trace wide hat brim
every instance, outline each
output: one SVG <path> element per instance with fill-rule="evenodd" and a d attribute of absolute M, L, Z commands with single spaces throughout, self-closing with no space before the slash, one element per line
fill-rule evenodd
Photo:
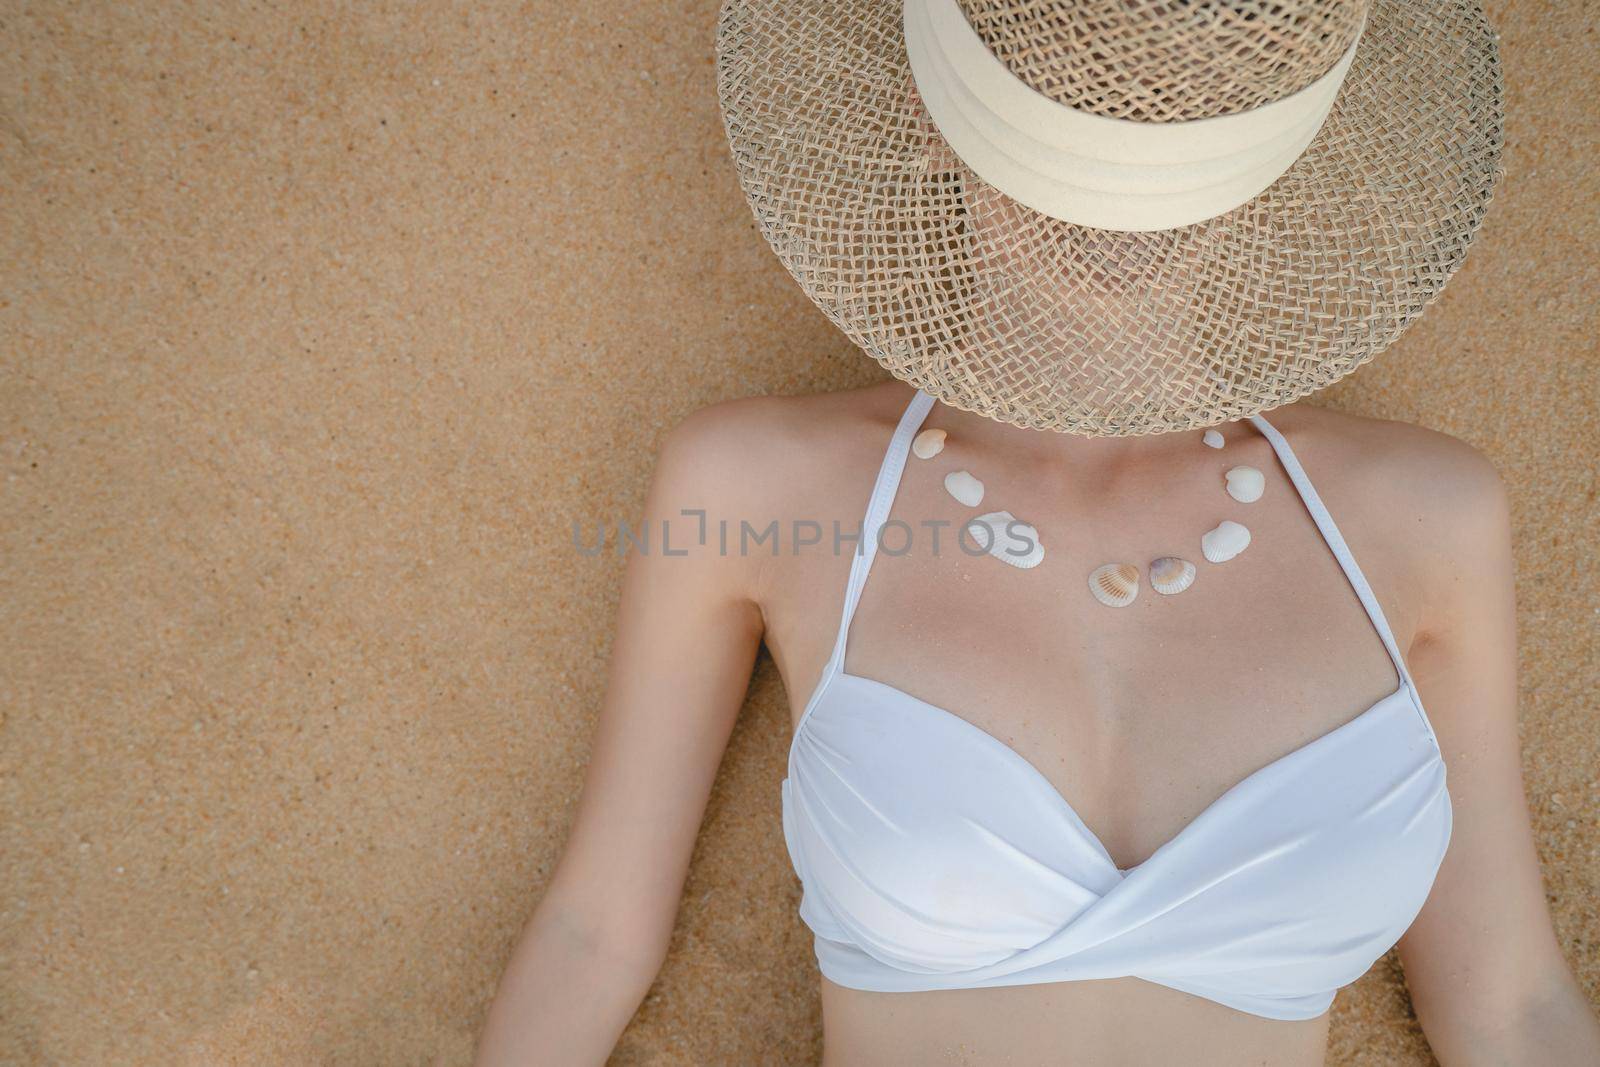
<path fill-rule="evenodd" d="M 1073 224 L 1036 212 L 984 183 L 944 142 L 915 89 L 903 39 L 901 0 L 724 0 L 717 30 L 717 88 L 737 173 L 760 230 L 804 291 L 847 335 L 893 374 L 946 404 L 1015 425 L 1095 436 L 1156 433 L 1204 427 L 1284 405 L 1343 378 L 1388 346 L 1434 300 L 1463 261 L 1502 176 L 1503 84 L 1496 36 L 1478 3 L 1373 0 L 1353 63 L 1327 119 L 1304 153 L 1267 190 L 1230 212 L 1172 230 L 1126 233 Z"/>

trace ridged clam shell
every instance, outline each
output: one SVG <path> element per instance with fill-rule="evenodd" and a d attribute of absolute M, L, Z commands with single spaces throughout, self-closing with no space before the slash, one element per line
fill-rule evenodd
<path fill-rule="evenodd" d="M 1202 535 L 1202 550 L 1206 559 L 1213 563 L 1220 563 L 1234 558 L 1250 543 L 1250 532 L 1245 526 L 1231 520 L 1225 520 L 1215 528 Z"/>
<path fill-rule="evenodd" d="M 1241 502 L 1248 503 L 1256 501 L 1263 495 L 1265 482 L 1263 473 L 1254 467 L 1241 465 L 1231 468 L 1225 472 L 1226 488 L 1230 496 Z"/>
<path fill-rule="evenodd" d="M 1218 431 L 1214 429 L 1207 429 L 1203 436 L 1203 443 L 1212 448 L 1219 449 L 1223 447 L 1225 442 L 1222 434 Z"/>
<path fill-rule="evenodd" d="M 944 448 L 947 434 L 944 429 L 931 428 L 923 430 L 915 436 L 912 445 L 912 451 L 918 458 L 929 459 L 939 454 Z"/>
<path fill-rule="evenodd" d="M 966 525 L 967 535 L 978 548 L 986 549 L 989 554 L 1012 566 L 1029 570 L 1043 561 L 1044 551 L 1036 529 L 1030 525 L 1020 522 L 1008 511 L 1003 510 L 984 514 L 971 520 Z M 963 543 L 963 551 L 970 551 Z"/>
<path fill-rule="evenodd" d="M 1177 594 L 1187 589 L 1195 581 L 1196 569 L 1193 563 L 1178 557 L 1161 557 L 1151 562 L 1149 572 L 1152 587 L 1159 593 L 1167 595 Z"/>
<path fill-rule="evenodd" d="M 984 485 L 967 470 L 959 470 L 947 474 L 944 480 L 945 487 L 952 497 L 968 507 L 977 507 L 984 497 Z"/>
<path fill-rule="evenodd" d="M 1108 563 L 1096 568 L 1089 576 L 1089 587 L 1096 599 L 1107 606 L 1120 607 L 1129 605 L 1137 598 L 1140 582 L 1139 568 L 1127 563 Z"/>

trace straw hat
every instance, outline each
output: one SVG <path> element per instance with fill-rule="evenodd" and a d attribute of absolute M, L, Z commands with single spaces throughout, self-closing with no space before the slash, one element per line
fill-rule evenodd
<path fill-rule="evenodd" d="M 1089 435 L 1131 435 L 1198 428 L 1283 405 L 1344 377 L 1383 349 L 1434 299 L 1464 259 L 1502 174 L 1503 86 L 1496 37 L 1476 0 L 803 0 L 724 0 L 717 30 L 718 93 L 739 178 L 761 231 L 812 301 L 891 373 L 950 405 L 1015 425 Z"/>

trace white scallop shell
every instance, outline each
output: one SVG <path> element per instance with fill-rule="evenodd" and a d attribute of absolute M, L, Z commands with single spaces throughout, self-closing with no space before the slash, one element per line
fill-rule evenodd
<path fill-rule="evenodd" d="M 942 429 L 930 428 L 922 431 L 916 435 L 911 446 L 914 454 L 920 459 L 929 459 L 939 454 L 945 446 L 946 436 L 946 431 Z"/>
<path fill-rule="evenodd" d="M 1250 542 L 1250 532 L 1245 526 L 1231 520 L 1225 520 L 1218 526 L 1202 535 L 1202 551 L 1207 560 L 1214 563 L 1224 562 L 1237 556 Z"/>
<path fill-rule="evenodd" d="M 947 474 L 944 480 L 945 487 L 952 497 L 968 507 L 977 507 L 984 497 L 984 484 L 964 469 Z"/>
<path fill-rule="evenodd" d="M 1008 511 L 1003 510 L 984 514 L 969 521 L 965 529 L 975 546 L 1008 564 L 1023 569 L 1031 569 L 1042 561 L 1044 552 L 1037 530 L 1030 525 L 1020 522 Z M 971 552 L 962 540 L 963 551 Z"/>
<path fill-rule="evenodd" d="M 1203 443 L 1212 448 L 1219 449 L 1224 446 L 1224 439 L 1222 434 L 1214 429 L 1207 429 L 1203 436 Z"/>
<path fill-rule="evenodd" d="M 1254 467 L 1241 465 L 1229 469 L 1225 474 L 1227 492 L 1236 500 L 1246 503 L 1254 502 L 1263 495 L 1265 482 L 1263 473 Z"/>
<path fill-rule="evenodd" d="M 1178 557 L 1162 557 L 1150 562 L 1149 571 L 1152 586 L 1159 594 L 1174 595 L 1187 589 L 1195 581 L 1196 569 L 1193 563 Z"/>
<path fill-rule="evenodd" d="M 1140 582 L 1139 568 L 1127 563 L 1108 563 L 1095 569 L 1089 576 L 1089 587 L 1096 599 L 1110 607 L 1122 607 L 1130 604 L 1137 598 Z"/>

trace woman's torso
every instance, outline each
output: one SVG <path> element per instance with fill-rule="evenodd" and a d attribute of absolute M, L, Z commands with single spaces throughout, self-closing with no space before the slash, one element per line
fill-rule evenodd
<path fill-rule="evenodd" d="M 938 405 L 920 425 L 948 430 L 947 448 L 931 461 L 908 456 L 886 516 L 897 525 L 875 557 L 851 621 L 841 669 L 957 715 L 999 740 L 1039 771 L 1122 869 L 1145 862 L 1223 794 L 1256 771 L 1322 737 L 1394 693 L 1400 680 L 1389 652 L 1271 444 L 1247 419 L 1224 425 L 1224 449 L 1205 448 L 1199 431 L 1147 439 L 1117 464 Z M 1267 1019 L 1133 976 L 982 988 L 879 992 L 823 982 L 826 1062 L 1321 1063 L 1328 1019 Z M 822 543 L 794 553 L 788 543 L 762 567 L 767 640 L 790 694 L 797 722 L 833 653 L 854 543 L 832 537 L 858 529 L 887 447 L 913 391 L 893 381 L 863 390 L 793 401 L 807 409 L 779 432 L 796 435 L 782 525 L 816 523 Z M 1402 649 L 1417 623 L 1417 594 L 1406 562 L 1400 487 L 1384 484 L 1375 422 L 1295 405 L 1268 414 L 1310 473 L 1376 593 Z M 1169 553 L 1193 560 L 1200 572 L 1192 588 L 1167 598 L 1145 588 L 1129 609 L 1109 609 L 1088 595 L 1086 575 L 1098 563 L 1126 560 L 1140 566 Z M 1019 570 L 955 546 L 955 532 L 978 511 L 1006 509 L 1038 528 L 1047 556 L 1036 570 Z M 1227 517 L 1250 527 L 1252 543 L 1237 559 L 1213 565 L 1200 555 L 1199 536 Z M 1238 503 L 1224 493 L 1220 471 L 1243 463 L 1266 474 L 1266 493 L 1255 503 Z M 968 509 L 945 492 L 943 475 L 967 468 L 986 484 L 981 506 Z M 928 522 L 945 522 L 937 547 Z"/>

